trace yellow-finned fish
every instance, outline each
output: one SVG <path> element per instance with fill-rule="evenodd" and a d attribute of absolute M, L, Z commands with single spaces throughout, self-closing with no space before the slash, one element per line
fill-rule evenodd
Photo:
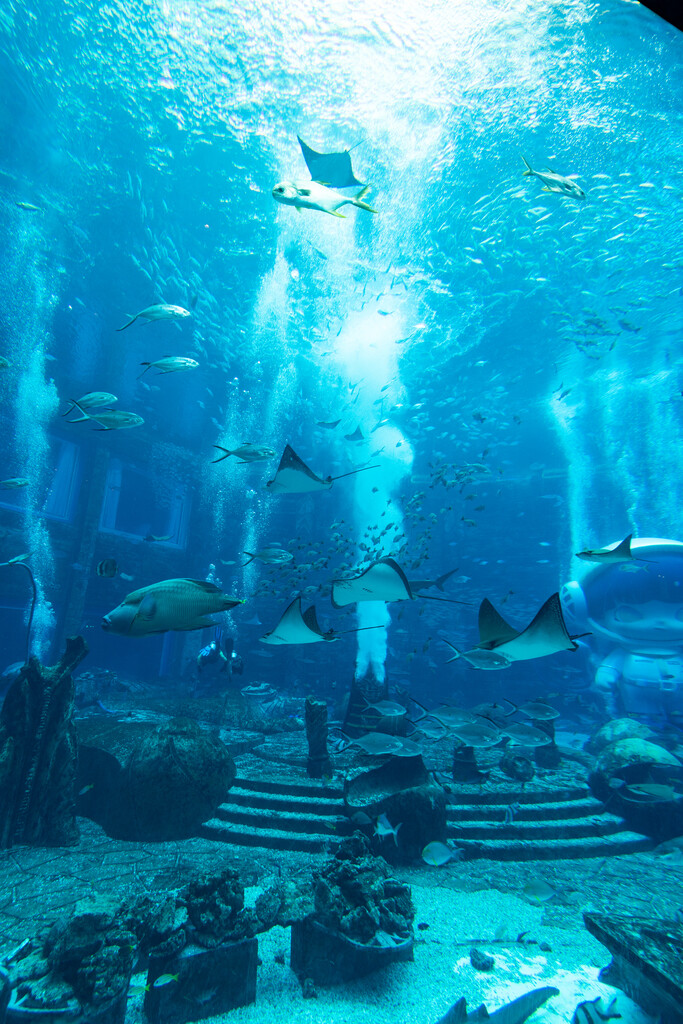
<path fill-rule="evenodd" d="M 576 199 L 582 200 L 586 198 L 586 193 L 570 178 L 561 175 L 548 169 L 542 172 L 533 169 L 524 156 L 522 157 L 527 169 L 523 172 L 524 176 L 534 176 L 543 182 L 544 190 Z"/>
<path fill-rule="evenodd" d="M 122 635 L 140 637 L 171 631 L 185 631 L 205 628 L 216 624 L 206 616 L 228 610 L 243 602 L 225 594 L 215 585 L 204 580 L 181 579 L 168 579 L 137 590 L 127 595 L 121 603 L 103 618 L 102 627 L 105 631 Z"/>
<path fill-rule="evenodd" d="M 298 209 L 308 209 L 321 211 L 343 219 L 344 215 L 337 211 L 345 205 L 352 205 L 372 213 L 378 212 L 363 200 L 369 190 L 369 186 L 363 187 L 356 195 L 348 197 L 316 181 L 297 182 L 283 181 L 275 185 L 272 191 L 273 199 L 283 204 L 293 206 Z"/>

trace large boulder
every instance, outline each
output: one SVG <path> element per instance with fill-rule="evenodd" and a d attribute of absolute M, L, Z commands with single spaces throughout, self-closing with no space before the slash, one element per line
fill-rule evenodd
<path fill-rule="evenodd" d="M 585 744 L 585 749 L 591 753 L 598 754 L 606 747 L 620 740 L 629 739 L 650 739 L 654 738 L 652 731 L 646 724 L 634 719 L 625 717 L 611 720 L 601 727 Z"/>
<path fill-rule="evenodd" d="M 212 817 L 233 783 L 236 775 L 235 763 L 222 742 L 204 731 L 194 720 L 178 717 L 158 727 L 134 749 L 125 768 L 126 805 L 129 809 L 128 827 L 122 823 L 130 838 L 146 840 L 164 840 L 185 838 L 194 834 L 201 823 Z"/>

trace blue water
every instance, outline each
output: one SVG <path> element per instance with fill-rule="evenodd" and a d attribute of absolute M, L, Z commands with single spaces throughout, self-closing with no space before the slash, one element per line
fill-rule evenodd
<path fill-rule="evenodd" d="M 683 43 L 678 32 L 632 3 L 428 3 L 289 5 L 253 11 L 228 2 L 39 3 L 3 5 L 0 23 L 0 351 L 13 365 L 0 372 L 2 444 L 0 478 L 28 478 L 27 488 L 0 492 L 0 558 L 30 552 L 39 592 L 32 646 L 43 658 L 56 658 L 66 633 L 85 632 L 92 663 L 151 680 L 188 673 L 207 633 L 135 639 L 102 634 L 99 620 L 130 591 L 167 577 L 209 578 L 246 602 L 226 620 L 246 663 L 244 682 L 287 679 L 294 689 L 348 685 L 359 653 L 355 637 L 304 649 L 261 647 L 258 638 L 302 590 L 325 627 L 353 628 L 357 617 L 331 608 L 328 583 L 337 572 L 392 553 L 409 574 L 432 579 L 458 566 L 446 594 L 470 606 L 420 601 L 390 608 L 391 626 L 366 634 L 359 662 L 431 696 L 472 698 L 475 677 L 457 665 L 444 670 L 440 630 L 462 646 L 476 642 L 476 606 L 487 596 L 521 627 L 578 569 L 572 553 L 635 535 L 680 537 L 680 396 Z M 347 206 L 345 220 L 276 205 L 270 191 L 281 178 L 307 179 L 296 133 L 320 151 L 352 147 L 356 175 L 368 183 L 376 216 Z M 278 461 L 240 467 L 233 458 L 212 466 L 214 442 L 232 448 L 244 440 L 294 450 L 322 477 L 371 463 L 379 468 L 338 481 L 331 492 L 301 497 L 271 495 L 264 487 Z M 484 676 L 487 696 L 561 689 L 581 672 L 585 651 Z M 146 421 L 135 430 L 101 433 L 62 418 L 71 397 L 106 390 Z M 0 584 L 0 646 L 3 664 L 23 659 L 27 593 L 24 573 L 5 567 Z M 578 176 L 585 203 L 547 193 L 537 179 L 522 177 L 522 153 L 532 165 Z M 120 328 L 131 314 L 157 301 L 190 308 L 192 319 Z M 271 570 L 240 555 L 274 542 L 291 547 L 294 568 Z M 199 370 L 138 379 L 141 361 L 191 355 Z M 93 568 L 110 556 L 132 580 L 98 578 Z M 385 621 L 375 607 L 359 623 Z M 345 441 L 359 425 L 367 441 Z M 333 431 L 315 424 L 341 419 Z"/>

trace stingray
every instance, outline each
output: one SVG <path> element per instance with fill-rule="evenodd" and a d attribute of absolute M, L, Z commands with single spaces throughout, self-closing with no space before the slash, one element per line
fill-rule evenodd
<path fill-rule="evenodd" d="M 332 429 L 336 428 L 341 421 L 339 418 L 337 421 L 318 421 L 316 425 L 319 427 L 327 429 Z"/>
<path fill-rule="evenodd" d="M 274 628 L 260 638 L 261 642 L 273 645 L 294 645 L 333 641 L 337 639 L 332 630 L 323 633 L 318 624 L 314 605 L 303 611 L 301 597 L 297 597 L 287 608 Z"/>
<path fill-rule="evenodd" d="M 303 462 L 290 446 L 286 445 L 276 473 L 274 479 L 267 482 L 266 486 L 274 493 L 283 493 L 296 494 L 330 490 L 334 481 L 366 470 L 378 468 L 377 466 L 364 466 L 336 476 L 319 477 Z"/>
<path fill-rule="evenodd" d="M 551 997 L 559 994 L 559 989 L 553 986 L 548 986 L 529 991 L 511 1002 L 502 1006 L 495 1011 L 489 1012 L 483 1003 L 477 1010 L 468 1013 L 465 996 L 459 999 L 439 1021 L 438 1024 L 470 1024 L 474 1022 L 488 1021 L 492 1024 L 521 1024 Z"/>
<path fill-rule="evenodd" d="M 519 661 L 535 659 L 565 650 L 576 650 L 579 646 L 574 642 L 577 638 L 569 635 L 564 621 L 558 592 L 545 602 L 532 621 L 523 631 L 517 631 L 504 620 L 486 598 L 480 607 L 479 619 L 480 639 L 479 649 L 492 651 L 510 661 Z"/>
<path fill-rule="evenodd" d="M 349 579 L 333 580 L 331 596 L 333 607 L 340 608 L 353 603 L 369 601 L 388 601 L 413 600 L 413 594 L 409 582 L 400 566 L 392 558 L 383 558 L 374 562 L 358 576 Z"/>
<path fill-rule="evenodd" d="M 635 561 L 648 561 L 632 554 L 631 548 L 632 534 L 630 534 L 621 542 L 617 544 L 598 549 L 587 549 L 576 554 L 575 557 L 588 561 L 604 564 L 614 564 Z"/>
<path fill-rule="evenodd" d="M 353 172 L 349 149 L 342 152 L 320 153 L 310 148 L 301 138 L 297 136 L 305 162 L 313 180 L 327 185 L 333 188 L 345 188 L 364 184 L 357 179 Z"/>
<path fill-rule="evenodd" d="M 302 597 L 297 597 L 287 608 L 274 628 L 259 638 L 261 642 L 272 645 L 297 645 L 324 642 L 333 642 L 343 635 L 382 627 L 376 626 L 363 627 L 339 631 L 332 629 L 323 632 L 318 623 L 314 605 L 302 612 Z"/>
<path fill-rule="evenodd" d="M 364 436 L 359 426 L 357 426 L 356 430 L 352 433 L 344 435 L 344 439 L 350 441 L 355 442 L 363 440 Z"/>

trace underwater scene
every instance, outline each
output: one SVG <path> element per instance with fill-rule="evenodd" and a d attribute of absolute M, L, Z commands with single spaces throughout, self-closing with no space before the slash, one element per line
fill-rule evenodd
<path fill-rule="evenodd" d="M 272 7 L 228 0 L 3 0 L 0 24 L 0 1024 L 183 1024 L 187 1021 L 352 1024 L 609 1024 L 683 1023 L 683 429 L 683 33 L 632 0 L 346 0 Z"/>

